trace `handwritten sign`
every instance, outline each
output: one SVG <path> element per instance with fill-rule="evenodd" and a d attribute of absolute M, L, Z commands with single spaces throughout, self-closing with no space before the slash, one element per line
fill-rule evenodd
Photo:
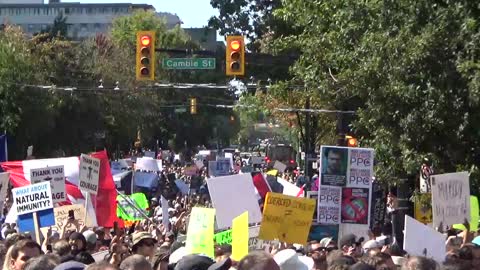
<path fill-rule="evenodd" d="M 451 173 L 431 176 L 432 200 L 433 223 L 434 227 L 438 227 L 441 223 L 445 226 L 447 226 L 459 223 L 463 223 L 465 219 L 470 220 L 470 196 L 469 177 L 467 172 L 461 172 L 459 173 Z"/>
<path fill-rule="evenodd" d="M 50 183 L 52 194 L 53 203 L 58 203 L 66 201 L 65 177 L 64 172 L 64 166 L 62 165 L 60 166 L 55 166 L 42 168 L 32 169 L 30 171 L 31 179 L 31 183 L 34 184 L 46 181 Z"/>
<path fill-rule="evenodd" d="M 13 196 L 14 200 L 14 204 L 17 211 L 17 215 L 22 215 L 24 214 L 37 212 L 41 210 L 51 209 L 53 206 L 51 190 L 50 184 L 47 182 L 40 183 L 17 188 L 12 189 Z"/>
<path fill-rule="evenodd" d="M 300 198 L 269 192 L 266 197 L 264 208 L 262 223 L 261 224 L 259 238 L 265 240 L 273 240 L 277 239 L 282 242 L 304 244 L 306 243 L 312 220 L 312 216 L 316 205 L 315 200 L 312 199 Z"/>
<path fill-rule="evenodd" d="M 94 158 L 90 156 L 82 154 L 80 158 L 79 182 L 79 189 L 83 191 L 88 192 L 97 196 L 99 179 L 100 167 L 100 159 Z"/>
<path fill-rule="evenodd" d="M 194 207 L 192 210 L 188 226 L 187 234 L 186 247 L 188 254 L 204 254 L 212 258 L 214 257 L 214 236 L 213 238 L 214 229 L 215 209 Z"/>
<path fill-rule="evenodd" d="M 249 241 L 248 218 L 248 212 L 244 212 L 244 213 L 232 220 L 232 257 L 235 261 L 239 261 L 248 254 L 249 246 Z"/>
<path fill-rule="evenodd" d="M 404 249 L 408 254 L 416 256 L 423 256 L 427 257 L 432 258 L 441 264 L 445 259 L 446 253 L 445 238 L 442 234 L 436 231 L 432 228 L 423 224 L 407 215 L 405 217 L 405 226 Z"/>
<path fill-rule="evenodd" d="M 68 211 L 74 211 L 74 217 L 77 222 L 80 226 L 85 225 L 89 227 L 93 227 L 94 225 L 92 219 L 87 215 L 85 207 L 82 205 L 76 204 L 74 205 L 67 205 L 54 208 L 55 224 L 52 228 L 53 231 L 60 231 L 63 226 L 65 225 L 69 218 Z M 76 229 L 74 225 L 71 224 L 66 227 L 66 230 L 71 230 Z M 49 228 L 42 228 L 42 233 L 45 237 L 48 229 Z"/>

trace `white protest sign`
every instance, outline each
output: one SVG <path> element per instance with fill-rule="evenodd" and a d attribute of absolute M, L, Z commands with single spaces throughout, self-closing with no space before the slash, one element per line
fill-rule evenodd
<path fill-rule="evenodd" d="M 341 205 L 342 191 L 341 187 L 321 185 L 318 192 L 318 198 L 317 219 L 319 223 L 324 224 L 340 224 Z"/>
<path fill-rule="evenodd" d="M 155 172 L 160 171 L 157 160 L 149 157 L 144 157 L 142 158 L 137 158 L 137 159 L 135 167 L 136 170 L 140 170 L 151 171 Z"/>
<path fill-rule="evenodd" d="M 163 224 L 165 228 L 169 229 L 170 222 L 169 221 L 169 215 L 168 211 L 169 205 L 167 200 L 162 196 L 161 197 L 162 215 L 162 224 Z"/>
<path fill-rule="evenodd" d="M 31 169 L 30 172 L 31 183 L 33 184 L 40 183 L 46 181 L 50 182 L 52 194 L 53 203 L 58 203 L 66 201 L 67 199 L 66 195 L 65 182 L 64 166 L 63 165 L 59 166 L 55 166 L 35 169 Z"/>
<path fill-rule="evenodd" d="M 3 209 L 4 204 L 7 194 L 9 181 L 9 177 L 10 173 L 0 173 L 0 209 Z M 3 215 L 4 214 L 0 215 L 3 216 Z"/>
<path fill-rule="evenodd" d="M 92 194 L 97 195 L 98 189 L 99 180 L 100 166 L 100 159 L 94 158 L 90 156 L 82 154 L 80 158 L 79 182 L 79 189 Z"/>
<path fill-rule="evenodd" d="M 238 174 L 236 175 L 226 176 L 207 179 L 208 188 L 213 205 L 216 210 L 216 221 L 219 229 L 227 228 L 232 226 L 232 220 L 246 211 L 248 211 L 249 218 L 248 216 L 249 223 L 260 223 L 262 219 L 262 215 L 255 192 L 255 188 L 253 182 L 251 174 Z"/>
<path fill-rule="evenodd" d="M 438 227 L 442 223 L 444 227 L 450 225 L 463 223 L 466 218 L 470 222 L 470 197 L 469 176 L 467 172 L 462 172 L 458 173 L 452 173 L 436 175 L 431 176 L 432 209 L 433 217 L 433 223 L 434 227 Z"/>
<path fill-rule="evenodd" d="M 405 219 L 404 250 L 410 255 L 419 256 L 423 256 L 431 258 L 440 263 L 444 262 L 446 255 L 445 237 L 440 233 L 409 216 L 405 215 Z"/>
<path fill-rule="evenodd" d="M 359 148 L 348 148 L 348 153 L 349 161 L 347 173 L 347 178 L 346 187 L 363 188 L 371 188 L 372 179 L 373 175 L 373 163 L 374 153 L 373 149 Z"/>
<path fill-rule="evenodd" d="M 224 156 L 226 159 L 229 159 L 232 170 L 234 167 L 233 158 L 233 154 L 231 153 L 225 153 Z"/>
<path fill-rule="evenodd" d="M 281 162 L 279 161 L 275 161 L 273 168 L 276 169 L 281 173 L 282 173 L 286 170 L 287 166 Z"/>
<path fill-rule="evenodd" d="M 51 191 L 50 183 L 46 182 L 41 182 L 43 183 L 34 184 L 22 187 L 12 189 L 13 197 L 15 206 L 17 211 L 17 215 L 31 213 L 53 208 L 52 196 Z"/>
<path fill-rule="evenodd" d="M 144 157 L 153 158 L 155 158 L 155 152 L 153 151 L 145 151 L 144 153 Z"/>

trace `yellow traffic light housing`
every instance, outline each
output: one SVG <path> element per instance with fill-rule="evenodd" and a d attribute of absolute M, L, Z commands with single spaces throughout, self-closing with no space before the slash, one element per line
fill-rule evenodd
<path fill-rule="evenodd" d="M 196 98 L 192 97 L 194 98 L 190 98 L 190 114 L 197 114 L 197 102 Z"/>
<path fill-rule="evenodd" d="M 243 36 L 227 36 L 226 60 L 226 75 L 231 76 L 243 76 L 245 73 L 245 44 Z"/>
<path fill-rule="evenodd" d="M 345 138 L 347 146 L 348 147 L 358 147 L 358 143 L 357 139 L 349 135 L 346 135 Z"/>
<path fill-rule="evenodd" d="M 140 81 L 144 81 L 148 80 L 153 81 L 155 78 L 155 31 L 139 31 L 136 35 L 136 79 Z"/>

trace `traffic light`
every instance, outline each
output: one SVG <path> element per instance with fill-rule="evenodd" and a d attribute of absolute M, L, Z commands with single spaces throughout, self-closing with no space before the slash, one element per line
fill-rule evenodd
<path fill-rule="evenodd" d="M 358 143 L 357 139 L 351 136 L 347 135 L 345 137 L 347 147 L 358 147 Z"/>
<path fill-rule="evenodd" d="M 227 36 L 226 60 L 226 75 L 231 76 L 237 75 L 242 76 L 245 74 L 245 45 L 243 36 Z"/>
<path fill-rule="evenodd" d="M 195 97 L 191 98 L 190 99 L 190 114 L 197 114 L 197 101 Z"/>
<path fill-rule="evenodd" d="M 136 44 L 137 42 L 136 51 L 136 79 L 140 81 L 150 80 L 154 80 L 155 72 L 155 31 L 138 31 L 136 37 Z"/>

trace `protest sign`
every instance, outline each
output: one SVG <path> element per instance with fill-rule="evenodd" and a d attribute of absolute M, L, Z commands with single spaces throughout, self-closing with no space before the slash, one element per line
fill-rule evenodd
<path fill-rule="evenodd" d="M 451 173 L 431 176 L 432 203 L 433 223 L 434 227 L 438 227 L 442 223 L 444 227 L 459 223 L 463 223 L 466 218 L 470 222 L 470 197 L 469 176 L 467 172 L 461 172 L 459 173 Z"/>
<path fill-rule="evenodd" d="M 156 155 L 155 157 L 155 152 L 153 151 L 144 151 L 144 157 L 146 157 L 150 158 L 155 159 Z"/>
<path fill-rule="evenodd" d="M 134 173 L 134 182 L 135 186 L 143 187 L 148 188 L 152 188 L 157 186 L 159 177 L 156 173 L 150 172 L 144 172 L 138 171 Z"/>
<path fill-rule="evenodd" d="M 347 180 L 346 187 L 363 188 L 371 188 L 372 179 L 373 175 L 373 149 L 357 148 L 348 148 L 348 152 L 349 160 L 347 174 Z"/>
<path fill-rule="evenodd" d="M 426 225 L 430 223 L 432 223 L 432 218 L 433 218 L 432 214 L 431 195 L 430 193 L 418 193 L 415 198 L 414 203 L 414 215 L 415 219 L 421 222 Z"/>
<path fill-rule="evenodd" d="M 230 229 L 231 230 L 227 230 L 219 232 L 214 235 L 214 238 L 215 244 L 220 245 L 231 245 L 232 243 L 232 230 Z M 260 227 L 261 226 L 253 226 L 248 228 L 248 235 L 250 239 L 250 243 L 252 238 L 258 238 Z"/>
<path fill-rule="evenodd" d="M 287 166 L 281 162 L 279 161 L 275 161 L 273 168 L 276 169 L 281 173 L 282 173 L 286 170 Z"/>
<path fill-rule="evenodd" d="M 147 210 L 149 206 L 148 201 L 144 193 L 135 193 L 128 196 L 117 195 L 117 215 L 118 217 L 128 221 L 134 221 L 143 220 L 147 214 L 146 210 Z"/>
<path fill-rule="evenodd" d="M 313 215 L 313 223 L 318 222 L 317 212 L 318 208 L 318 191 L 307 191 L 306 197 L 310 199 L 314 199 L 316 202 L 316 206 Z"/>
<path fill-rule="evenodd" d="M 81 226 L 93 227 L 94 225 L 91 217 L 87 215 L 85 207 L 83 205 L 76 204 L 72 205 L 67 205 L 53 208 L 53 212 L 54 210 L 55 223 L 52 227 L 52 230 L 55 231 L 60 232 L 69 219 L 69 214 L 68 216 L 69 211 L 73 211 L 74 215 L 74 220 Z M 66 230 L 73 230 L 77 229 L 71 221 L 70 224 L 66 226 Z M 45 237 L 49 228 L 42 228 L 41 231 L 44 237 Z"/>
<path fill-rule="evenodd" d="M 184 169 L 184 174 L 187 176 L 192 176 L 197 175 L 197 167 L 195 166 L 189 166 Z"/>
<path fill-rule="evenodd" d="M 162 194 L 161 198 L 162 214 L 162 223 L 164 226 L 164 227 L 168 229 L 170 224 L 169 219 L 169 215 L 168 211 L 169 205 L 167 200 Z"/>
<path fill-rule="evenodd" d="M 309 239 L 309 241 L 313 240 L 320 241 L 324 238 L 328 237 L 332 237 L 334 242 L 338 241 L 339 227 L 341 225 L 334 225 L 314 224 L 316 225 L 312 225 L 312 227 L 309 233 L 308 241 Z"/>
<path fill-rule="evenodd" d="M 369 189 L 365 188 L 343 188 L 342 190 L 341 223 L 368 224 L 369 216 Z"/>
<path fill-rule="evenodd" d="M 214 240 L 213 236 L 214 230 L 215 213 L 215 209 L 194 207 L 192 210 L 189 221 L 187 232 L 186 247 L 188 254 L 204 254 L 214 259 Z"/>
<path fill-rule="evenodd" d="M 230 174 L 230 170 L 231 168 L 229 159 L 218 159 L 215 161 L 209 161 L 209 173 L 210 177 L 224 176 Z"/>
<path fill-rule="evenodd" d="M 244 167 L 240 167 L 242 168 L 240 169 L 242 173 L 250 173 L 254 171 L 254 170 L 253 166 L 242 166 Z"/>
<path fill-rule="evenodd" d="M 216 210 L 216 219 L 218 228 L 221 229 L 231 227 L 233 219 L 248 210 L 249 218 L 249 222 L 254 223 L 259 223 L 262 221 L 262 217 L 252 178 L 251 174 L 238 174 L 236 175 L 226 176 L 207 179 L 208 188 L 213 205 Z"/>
<path fill-rule="evenodd" d="M 229 160 L 231 168 L 233 169 L 234 168 L 233 157 L 233 153 L 224 153 L 224 158 Z"/>
<path fill-rule="evenodd" d="M 370 225 L 371 230 L 375 227 L 383 227 L 384 222 L 385 218 L 386 208 L 386 200 L 387 194 L 385 189 L 377 182 L 372 183 L 372 197 L 370 211 L 371 220 Z"/>
<path fill-rule="evenodd" d="M 256 156 L 252 156 L 251 159 L 251 164 L 254 165 L 260 165 L 265 164 L 265 159 L 264 157 Z"/>
<path fill-rule="evenodd" d="M 326 224 L 340 224 L 341 202 L 341 187 L 333 186 L 325 186 L 321 185 L 319 189 L 318 194 L 318 198 L 317 219 L 319 223 Z"/>
<path fill-rule="evenodd" d="M 232 220 L 232 257 L 235 261 L 239 261 L 248 254 L 249 247 L 248 212 L 244 212 L 244 213 Z"/>
<path fill-rule="evenodd" d="M 17 211 L 17 215 L 21 215 L 35 212 L 39 211 L 53 208 L 51 189 L 49 182 L 41 182 L 43 183 L 34 184 L 26 186 L 15 188 L 12 191 L 16 209 Z"/>
<path fill-rule="evenodd" d="M 196 159 L 195 164 L 199 171 L 200 170 L 204 167 L 204 165 L 203 160 L 197 160 Z"/>
<path fill-rule="evenodd" d="M 88 193 L 92 194 L 97 195 L 98 189 L 99 178 L 100 170 L 100 159 L 94 158 L 90 156 L 82 154 L 80 158 L 79 182 L 79 189 Z"/>
<path fill-rule="evenodd" d="M 343 147 L 325 146 L 321 146 L 320 173 L 321 171 L 320 178 L 321 185 L 334 186 L 345 186 L 347 181 L 348 157 L 348 149 Z"/>
<path fill-rule="evenodd" d="M 157 160 L 149 157 L 144 157 L 140 158 L 137 158 L 136 164 L 135 165 L 135 169 L 137 170 L 141 170 L 151 172 L 155 172 L 160 171 Z"/>
<path fill-rule="evenodd" d="M 30 170 L 31 183 L 34 184 L 46 181 L 50 183 L 52 194 L 53 203 L 58 203 L 66 201 L 67 199 L 66 195 L 65 182 L 64 166 L 62 165 L 60 166 L 54 166 L 42 168 L 34 169 Z"/>
<path fill-rule="evenodd" d="M 475 196 L 470 196 L 470 199 L 471 219 L 469 224 L 471 233 L 472 232 L 476 232 L 478 230 L 479 220 L 480 219 L 479 214 L 480 212 L 478 198 Z M 464 225 L 462 224 L 455 224 L 454 223 L 453 228 L 460 230 L 464 230 L 466 229 Z"/>
<path fill-rule="evenodd" d="M 0 209 L 3 209 L 4 202 L 7 195 L 9 180 L 10 173 L 0 173 Z"/>
<path fill-rule="evenodd" d="M 432 258 L 439 263 L 443 263 L 445 259 L 446 253 L 445 238 L 442 234 L 412 218 L 406 215 L 405 218 L 404 250 L 410 255 L 417 256 L 423 256 L 427 257 Z"/>
<path fill-rule="evenodd" d="M 273 240 L 277 239 L 282 242 L 304 244 L 307 242 L 308 235 L 312 221 L 312 217 L 315 206 L 315 202 L 313 199 L 299 198 L 269 192 L 265 200 L 263 218 L 260 229 L 259 238 L 265 240 Z"/>

